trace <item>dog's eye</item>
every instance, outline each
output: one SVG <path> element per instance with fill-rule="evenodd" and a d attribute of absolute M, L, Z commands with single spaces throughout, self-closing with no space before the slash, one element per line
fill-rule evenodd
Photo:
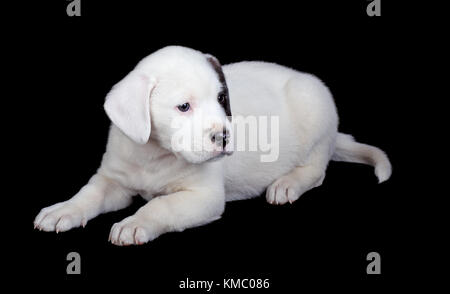
<path fill-rule="evenodd" d="M 185 103 L 177 106 L 178 110 L 180 110 L 182 112 L 186 112 L 190 109 L 190 105 L 189 103 Z"/>
<path fill-rule="evenodd" d="M 218 102 L 221 103 L 225 102 L 227 96 L 226 93 L 222 93 L 224 92 L 220 93 L 219 92 L 218 98 Z"/>

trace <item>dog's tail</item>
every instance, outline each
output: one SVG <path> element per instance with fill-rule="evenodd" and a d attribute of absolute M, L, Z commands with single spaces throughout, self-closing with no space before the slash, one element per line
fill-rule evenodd
<path fill-rule="evenodd" d="M 335 151 L 331 159 L 337 161 L 353 162 L 367 164 L 375 167 L 375 173 L 380 183 L 388 180 L 391 175 L 392 169 L 390 162 L 386 154 L 380 149 L 376 147 L 356 142 L 352 136 L 342 133 L 338 133 L 336 140 L 336 146 Z"/>

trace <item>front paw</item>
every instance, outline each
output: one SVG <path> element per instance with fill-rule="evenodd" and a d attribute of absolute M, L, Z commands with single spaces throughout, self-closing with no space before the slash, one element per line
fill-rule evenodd
<path fill-rule="evenodd" d="M 133 215 L 126 218 L 120 222 L 113 225 L 109 236 L 109 240 L 112 244 L 120 246 L 135 245 L 141 245 L 154 239 L 159 235 L 156 229 L 156 225 L 151 223 L 148 219 L 143 218 L 142 216 Z"/>
<path fill-rule="evenodd" d="M 52 231 L 61 232 L 67 231 L 73 228 L 81 226 L 85 226 L 87 221 L 80 209 L 68 201 L 59 203 L 53 205 L 42 209 L 35 219 L 34 223 L 34 227 L 40 230 L 48 231 L 48 232 Z"/>

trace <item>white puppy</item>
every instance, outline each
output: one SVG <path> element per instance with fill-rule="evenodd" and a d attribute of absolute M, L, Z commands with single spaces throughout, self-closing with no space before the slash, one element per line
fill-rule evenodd
<path fill-rule="evenodd" d="M 352 137 L 337 132 L 338 119 L 332 96 L 326 86 L 316 77 L 274 64 L 261 62 L 240 62 L 221 67 L 216 58 L 188 48 L 172 46 L 162 49 L 143 59 L 125 78 L 115 85 L 106 98 L 105 109 L 112 122 L 106 150 L 100 168 L 87 184 L 71 199 L 43 209 L 35 219 L 35 227 L 45 231 L 64 231 L 80 226 L 100 214 L 121 209 L 129 205 L 133 196 L 139 194 L 149 201 L 133 215 L 113 225 L 110 235 L 111 243 L 118 245 L 143 244 L 168 231 L 179 231 L 204 224 L 220 218 L 226 201 L 250 198 L 260 195 L 266 190 L 267 201 L 272 204 L 292 203 L 308 190 L 322 184 L 329 159 L 369 164 L 375 166 L 375 172 L 380 182 L 388 179 L 391 173 L 391 166 L 386 155 L 379 148 L 355 142 Z M 238 140 L 234 140 L 233 123 L 237 118 L 264 117 L 276 118 L 276 129 L 271 129 L 272 151 L 276 149 L 275 160 L 263 160 L 263 149 L 237 151 L 231 156 Z M 189 142 L 182 148 L 177 147 L 177 142 Z"/>

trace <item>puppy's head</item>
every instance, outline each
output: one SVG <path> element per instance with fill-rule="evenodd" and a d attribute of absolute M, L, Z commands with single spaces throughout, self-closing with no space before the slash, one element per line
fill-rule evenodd
<path fill-rule="evenodd" d="M 224 155 L 231 154 L 230 148 L 231 130 L 231 111 L 226 81 L 219 61 L 214 57 L 189 48 L 174 46 L 170 46 L 159 50 L 140 61 L 133 71 L 113 87 L 106 97 L 104 108 L 111 121 L 126 135 L 138 144 L 146 144 L 151 139 L 181 158 L 193 163 L 198 163 L 219 158 Z"/>

